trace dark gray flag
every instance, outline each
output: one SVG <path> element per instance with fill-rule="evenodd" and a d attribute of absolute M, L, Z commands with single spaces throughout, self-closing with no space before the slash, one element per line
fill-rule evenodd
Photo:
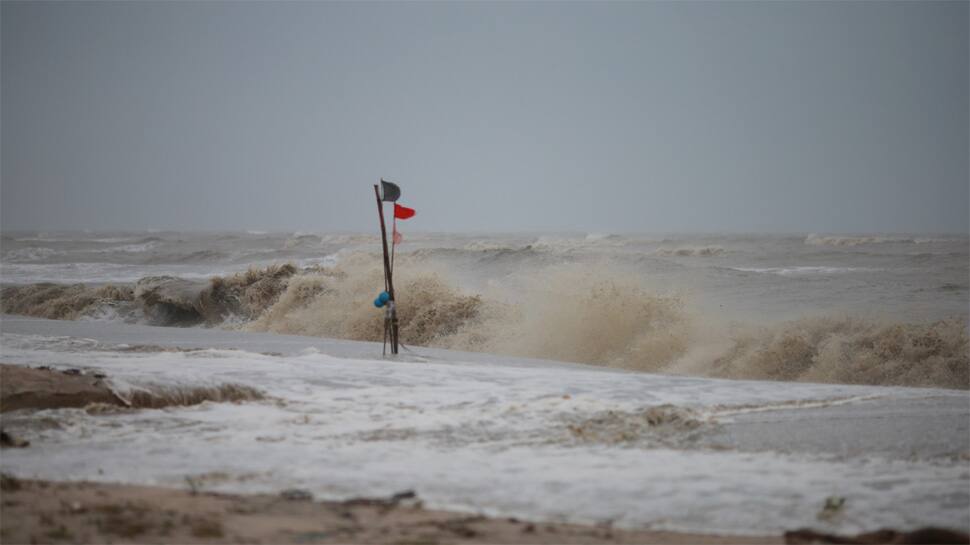
<path fill-rule="evenodd" d="M 401 193 L 399 186 L 391 182 L 388 182 L 381 179 L 381 200 L 387 202 L 393 202 L 397 201 Z"/>

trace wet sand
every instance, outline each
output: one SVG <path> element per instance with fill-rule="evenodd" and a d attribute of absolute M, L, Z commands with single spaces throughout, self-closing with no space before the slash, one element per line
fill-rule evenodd
<path fill-rule="evenodd" d="M 0 363 L 0 412 L 24 409 L 38 409 L 82 407 L 95 403 L 114 405 L 125 405 L 104 383 L 102 375 L 84 375 L 80 371 L 68 372 L 4 364 Z"/>
<path fill-rule="evenodd" d="M 4 412 L 22 409 L 48 409 L 98 407 L 111 406 L 133 408 L 159 408 L 176 405 L 182 406 L 195 405 L 206 401 L 227 402 L 237 402 L 262 399 L 263 395 L 256 389 L 245 386 L 229 384 L 218 387 L 199 387 L 172 391 L 162 388 L 155 391 L 146 390 L 130 392 L 123 396 L 111 389 L 105 381 L 106 375 L 74 368 L 58 369 L 43 367 L 34 368 L 0 363 L 0 412 Z"/>
<path fill-rule="evenodd" d="M 473 514 L 423 509 L 421 500 L 408 491 L 389 498 L 361 498 L 342 501 L 315 501 L 302 490 L 286 490 L 277 495 L 236 495 L 194 491 L 190 485 L 184 490 L 166 488 L 82 482 L 56 482 L 18 479 L 4 475 L 2 479 L 2 518 L 0 522 L 0 540 L 4 543 L 301 543 L 453 544 L 457 543 L 527 544 L 534 543 L 579 544 L 672 544 L 723 545 L 734 544 L 763 545 L 786 543 L 790 545 L 825 544 L 970 544 L 967 534 L 940 529 L 927 528 L 910 532 L 883 530 L 852 536 L 825 534 L 807 530 L 790 531 L 781 536 L 758 537 L 614 529 L 609 526 L 530 522 L 511 518 L 492 518 Z"/>
<path fill-rule="evenodd" d="M 724 536 L 641 530 L 636 531 L 560 523 L 535 523 L 509 518 L 492 518 L 471 514 L 423 509 L 419 498 L 355 499 L 339 502 L 316 502 L 299 491 L 286 491 L 279 495 L 235 495 L 193 492 L 187 484 L 186 490 L 83 482 L 75 483 L 19 480 L 4 476 L 2 496 L 3 516 L 0 522 L 0 539 L 4 543 L 428 543 L 579 543 L 720 544 L 743 543 L 754 545 L 784 543 L 783 537 Z"/>

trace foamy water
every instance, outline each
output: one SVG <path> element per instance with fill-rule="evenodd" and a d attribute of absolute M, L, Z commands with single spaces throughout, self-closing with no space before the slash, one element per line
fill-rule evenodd
<path fill-rule="evenodd" d="M 314 349 L 312 339 L 288 338 L 286 353 L 276 356 L 241 350 L 138 351 L 103 340 L 4 333 L 2 359 L 17 364 L 66 366 L 105 372 L 117 388 L 192 388 L 230 383 L 258 388 L 269 398 L 241 404 L 213 403 L 160 410 L 96 412 L 57 410 L 3 415 L 4 427 L 32 441 L 31 449 L 4 451 L 3 470 L 21 476 L 186 486 L 186 477 L 206 490 L 271 492 L 297 486 L 325 498 L 381 496 L 412 488 L 431 506 L 535 519 L 614 523 L 618 526 L 765 534 L 806 526 L 842 532 L 935 525 L 960 529 L 970 528 L 970 440 L 967 393 L 947 390 L 732 381 L 656 375 L 481 356 L 465 358 L 459 353 L 381 361 L 379 345 L 362 343 L 352 347 L 356 357 L 338 358 Z M 204 344 L 243 343 L 245 333 L 209 331 L 192 336 Z M 831 518 L 817 517 L 826 499 L 833 496 L 847 499 L 844 511 Z M 178 343 L 177 330 L 158 328 L 146 334 L 161 344 Z M 802 430 L 803 441 L 772 441 L 777 428 Z M 125 338 L 125 326 L 107 325 L 101 332 Z M 43 325 L 71 334 L 71 322 Z"/>

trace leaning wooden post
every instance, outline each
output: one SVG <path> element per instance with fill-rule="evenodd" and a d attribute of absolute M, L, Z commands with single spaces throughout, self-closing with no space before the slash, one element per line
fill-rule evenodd
<path fill-rule="evenodd" d="M 388 318 L 390 323 L 391 354 L 398 354 L 398 326 L 396 314 L 395 301 L 392 273 L 390 265 L 382 201 L 379 188 L 376 183 L 374 187 L 380 221 L 382 241 L 383 257 L 385 281 L 385 286 L 389 296 L 388 307 L 387 312 L 388 316 L 385 320 L 385 339 L 387 336 Z"/>

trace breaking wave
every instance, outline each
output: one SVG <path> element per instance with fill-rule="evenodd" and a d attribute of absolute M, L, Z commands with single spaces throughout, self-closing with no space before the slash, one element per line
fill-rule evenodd
<path fill-rule="evenodd" d="M 411 263 L 398 282 L 401 338 L 407 344 L 543 358 L 647 371 L 687 372 L 716 377 L 817 382 L 970 388 L 967 324 L 959 318 L 927 324 L 890 324 L 851 318 L 806 319 L 735 334 L 726 341 L 710 333 L 707 325 L 687 311 L 681 296 L 654 294 L 633 277 L 605 276 L 603 271 L 577 267 L 560 267 L 520 290 L 524 295 L 511 302 L 464 294 L 446 282 L 439 272 L 421 270 Z M 375 285 L 381 284 L 381 270 L 361 263 L 345 263 L 326 274 L 296 276 L 277 302 L 247 329 L 375 341 L 383 340 L 382 314 L 369 307 Z"/>
<path fill-rule="evenodd" d="M 146 277 L 131 285 L 109 285 L 98 287 L 89 287 L 82 284 L 67 285 L 46 283 L 3 288 L 0 304 L 3 312 L 53 319 L 97 318 L 103 316 L 119 316 L 126 321 L 146 319 L 152 324 L 170 326 L 217 325 L 230 321 L 249 320 L 258 316 L 277 300 L 288 280 L 297 270 L 292 264 L 286 264 L 263 269 L 253 269 L 227 277 L 214 277 L 209 281 L 191 280 L 170 276 Z"/>
<path fill-rule="evenodd" d="M 690 247 L 668 248 L 660 248 L 655 251 L 655 255 L 669 257 L 709 257 L 723 255 L 725 252 L 724 248 L 717 246 L 707 246 L 703 247 Z"/>
<path fill-rule="evenodd" d="M 22 286 L 12 286 L 3 289 L 0 298 L 0 307 L 4 313 L 18 314 L 53 319 L 78 319 L 85 316 L 92 316 L 103 312 L 105 307 L 114 307 L 135 301 L 133 287 L 108 285 L 100 287 L 88 287 L 81 284 L 69 285 L 42 283 Z"/>
<path fill-rule="evenodd" d="M 132 244 L 128 244 L 117 246 L 111 246 L 104 248 L 92 250 L 93 253 L 111 253 L 115 252 L 126 253 L 144 253 L 157 246 L 158 242 L 157 239 L 147 242 Z"/>
<path fill-rule="evenodd" d="M 683 373 L 727 378 L 957 388 L 970 388 L 967 321 L 964 317 L 930 323 L 891 323 L 855 318 L 810 318 L 763 327 L 735 326 L 730 334 L 723 316 L 700 316 L 690 311 L 682 294 L 656 292 L 638 276 L 621 274 L 605 265 L 559 263 L 530 275 L 510 276 L 484 294 L 463 292 L 449 277 L 447 270 L 434 266 L 417 252 L 398 256 L 400 267 L 395 275 L 401 338 L 405 345 L 428 346 L 567 361 L 645 371 Z M 253 330 L 380 342 L 383 338 L 383 314 L 371 304 L 383 281 L 382 269 L 370 253 L 348 253 L 335 266 L 299 269 L 287 264 L 199 282 L 173 277 L 147 277 L 132 286 L 85 287 L 42 284 L 3 289 L 2 311 L 61 319 L 77 319 L 109 306 L 136 309 L 152 323 L 164 325 L 219 325 Z M 482 254 L 493 260 L 506 251 L 487 249 Z"/>
<path fill-rule="evenodd" d="M 546 256 L 536 247 L 532 245 L 517 246 L 491 245 L 477 245 L 471 244 L 463 248 L 420 248 L 413 251 L 404 258 L 412 261 L 430 258 L 469 258 L 480 263 L 507 263 L 511 265 L 520 265 L 526 262 L 542 261 Z M 380 254 L 375 254 L 378 259 Z"/>
<path fill-rule="evenodd" d="M 794 267 L 769 267 L 765 268 L 741 267 L 729 267 L 728 269 L 740 272 L 748 273 L 773 274 L 783 276 L 829 275 L 862 272 L 871 272 L 879 269 L 864 267 L 843 267 L 821 266 L 796 266 Z"/>
<path fill-rule="evenodd" d="M 64 254 L 63 252 L 46 247 L 27 247 L 6 251 L 3 255 L 4 261 L 8 261 L 13 263 L 37 261 Z"/>
<path fill-rule="evenodd" d="M 337 266 L 294 277 L 275 303 L 248 325 L 247 329 L 283 333 L 335 337 L 354 340 L 381 341 L 383 337 L 383 313 L 376 311 L 371 303 L 375 295 L 375 286 L 383 285 L 383 273 L 381 268 L 373 266 L 373 260 L 364 255 L 350 255 Z M 477 296 L 464 295 L 447 284 L 438 273 L 409 266 L 396 274 L 396 290 L 398 294 L 398 313 L 401 340 L 410 345 L 429 345 L 455 332 L 464 324 L 478 314 L 483 299 Z"/>
<path fill-rule="evenodd" d="M 671 447 L 681 446 L 686 442 L 696 440 L 703 430 L 717 426 L 712 419 L 704 417 L 692 409 L 667 404 L 634 411 L 607 410 L 588 416 L 567 414 L 564 418 L 570 437 L 574 443 L 624 444 L 641 443 Z"/>
<path fill-rule="evenodd" d="M 692 320 L 680 296 L 655 294 L 637 278 L 618 274 L 608 275 L 600 269 L 577 265 L 555 267 L 543 275 L 524 280 L 518 297 L 502 303 L 489 301 L 481 305 L 480 311 L 464 326 L 440 341 L 440 347 L 560 360 L 642 370 L 660 370 L 684 354 L 689 346 Z"/>
<path fill-rule="evenodd" d="M 710 375 L 732 378 L 753 378 L 788 381 L 963 388 L 970 388 L 970 360 L 968 356 L 968 338 L 966 321 L 954 319 L 927 324 L 882 323 L 849 318 L 813 318 L 790 322 L 777 327 L 736 335 L 729 351 L 714 360 Z"/>
<path fill-rule="evenodd" d="M 820 246 L 831 246 L 850 247 L 868 244 L 901 243 L 918 244 L 936 242 L 938 239 L 928 238 L 885 236 L 830 236 L 815 234 L 808 234 L 805 240 L 805 244 Z"/>
<path fill-rule="evenodd" d="M 228 383 L 206 386 L 195 386 L 152 384 L 137 386 L 120 387 L 113 383 L 111 387 L 112 392 L 126 407 L 135 408 L 160 408 L 172 406 L 187 406 L 196 405 L 206 402 L 224 403 L 229 402 L 236 403 L 248 401 L 256 401 L 265 399 L 265 395 L 257 389 L 241 384 Z"/>
<path fill-rule="evenodd" d="M 228 277 L 214 277 L 208 282 L 192 281 L 174 277 L 150 277 L 139 280 L 135 285 L 134 296 L 154 322 L 169 325 L 194 325 L 200 323 L 215 325 L 229 320 L 252 319 L 259 315 L 274 302 L 285 288 L 290 277 L 296 273 L 296 268 L 291 263 L 278 266 L 272 266 L 262 270 L 254 269 Z"/>
<path fill-rule="evenodd" d="M 621 236 L 617 235 L 601 233 L 591 233 L 581 237 L 569 236 L 544 235 L 536 238 L 531 245 L 535 248 L 548 251 L 563 252 L 571 252 L 596 248 L 615 247 L 624 245 L 625 241 Z"/>

